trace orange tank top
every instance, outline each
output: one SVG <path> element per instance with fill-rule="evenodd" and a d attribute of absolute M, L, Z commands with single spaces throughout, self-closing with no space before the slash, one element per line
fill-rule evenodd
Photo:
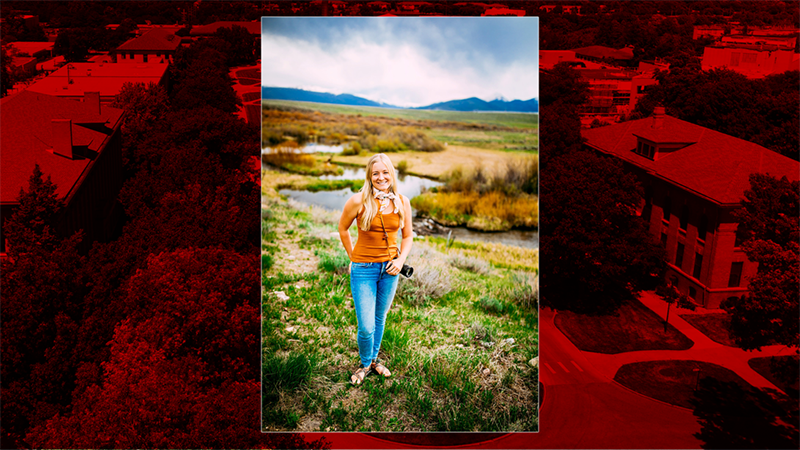
<path fill-rule="evenodd" d="M 381 214 L 379 211 L 372 221 L 368 231 L 363 231 L 359 226 L 357 240 L 351 256 L 351 261 L 360 263 L 381 262 L 385 262 L 398 257 L 397 240 L 397 235 L 400 228 L 400 219 L 399 214 L 395 213 L 382 214 L 383 221 L 388 235 L 388 254 L 386 239 L 381 222 Z M 357 217 L 358 224 L 360 222 L 363 211 L 360 211 Z"/>

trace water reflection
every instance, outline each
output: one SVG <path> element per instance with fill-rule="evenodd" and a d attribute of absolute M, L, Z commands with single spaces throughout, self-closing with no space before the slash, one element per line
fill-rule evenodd
<path fill-rule="evenodd" d="M 398 174 L 397 187 L 398 192 L 407 197 L 412 198 L 420 195 L 422 188 L 428 189 L 432 187 L 441 186 L 441 182 L 425 178 L 409 175 Z M 361 180 L 365 179 L 366 173 L 365 168 L 343 167 L 344 171 L 342 175 L 326 175 L 318 177 L 324 180 L 342 180 L 357 179 Z"/>

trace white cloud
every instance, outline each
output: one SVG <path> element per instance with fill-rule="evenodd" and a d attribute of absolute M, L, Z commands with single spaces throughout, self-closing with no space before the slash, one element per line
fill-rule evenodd
<path fill-rule="evenodd" d="M 489 100 L 501 95 L 506 98 L 527 100 L 538 95 L 538 67 L 529 61 L 514 62 L 506 66 L 498 65 L 490 56 L 473 63 L 467 47 L 438 58 L 418 40 L 384 39 L 380 42 L 367 42 L 361 34 L 352 34 L 335 43 L 326 42 L 325 49 L 315 42 L 265 34 L 262 38 L 262 79 L 265 86 L 289 87 L 340 94 L 347 93 L 399 106 L 422 106 L 433 103 L 475 96 Z"/>

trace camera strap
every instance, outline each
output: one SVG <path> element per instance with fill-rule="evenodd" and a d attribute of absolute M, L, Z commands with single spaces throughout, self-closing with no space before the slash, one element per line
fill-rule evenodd
<path fill-rule="evenodd" d="M 384 239 L 386 243 L 387 255 L 392 260 L 390 252 L 389 241 L 389 237 L 387 232 L 385 226 L 382 215 L 382 212 L 379 210 L 378 212 L 382 227 L 384 235 Z M 400 252 L 398 246 L 397 250 L 398 256 L 399 257 Z"/>

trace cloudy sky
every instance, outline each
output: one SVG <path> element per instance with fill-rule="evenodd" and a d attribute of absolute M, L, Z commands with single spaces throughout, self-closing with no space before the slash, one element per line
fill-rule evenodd
<path fill-rule="evenodd" d="M 478 97 L 488 101 L 497 98 L 527 100 L 538 96 L 538 17 L 438 17 L 416 18 L 385 17 L 379 18 L 345 17 L 274 17 L 262 19 L 262 85 L 294 88 L 338 94 L 347 93 L 398 106 L 409 107 L 424 106 L 432 103 L 474 97 Z"/>

